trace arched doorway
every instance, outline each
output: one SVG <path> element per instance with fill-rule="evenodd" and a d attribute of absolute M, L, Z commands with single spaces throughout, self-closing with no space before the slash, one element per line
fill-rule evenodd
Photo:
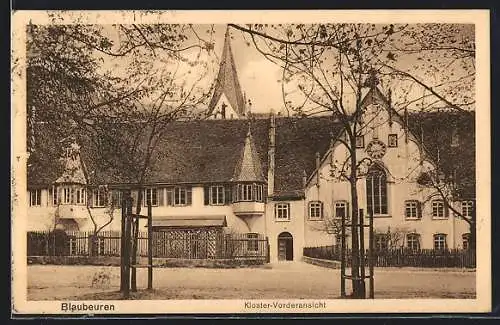
<path fill-rule="evenodd" d="M 293 236 L 288 232 L 283 232 L 279 234 L 278 239 L 278 260 L 281 261 L 292 261 L 293 259 Z"/>

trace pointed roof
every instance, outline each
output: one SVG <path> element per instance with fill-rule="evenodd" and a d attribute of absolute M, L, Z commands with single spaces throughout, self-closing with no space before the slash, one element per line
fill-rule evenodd
<path fill-rule="evenodd" d="M 261 165 L 261 160 L 255 146 L 251 132 L 250 125 L 245 139 L 245 143 L 240 156 L 236 164 L 233 176 L 231 181 L 243 182 L 250 181 L 254 181 L 265 182 L 263 171 Z"/>
<path fill-rule="evenodd" d="M 208 108 L 208 113 L 211 114 L 214 110 L 214 109 L 223 93 L 228 100 L 232 108 L 241 116 L 245 115 L 245 103 L 238 77 L 234 60 L 231 48 L 230 40 L 229 27 L 226 31 L 224 44 L 218 75 L 215 84 L 214 93 Z"/>
<path fill-rule="evenodd" d="M 62 175 L 54 182 L 57 183 L 82 184 L 87 184 L 81 160 L 80 153 L 80 146 L 74 141 L 67 150 L 66 157 L 62 158 L 64 165 L 64 169 Z"/>

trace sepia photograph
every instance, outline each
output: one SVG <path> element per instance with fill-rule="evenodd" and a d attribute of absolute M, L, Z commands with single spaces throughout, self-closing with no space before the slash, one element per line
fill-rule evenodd
<path fill-rule="evenodd" d="M 478 312 L 491 310 L 489 22 L 487 10 L 385 11 L 385 15 L 371 11 L 226 11 L 73 11 L 29 11 L 12 13 L 12 216 L 12 313 L 17 314 L 212 313 L 458 312 Z"/>

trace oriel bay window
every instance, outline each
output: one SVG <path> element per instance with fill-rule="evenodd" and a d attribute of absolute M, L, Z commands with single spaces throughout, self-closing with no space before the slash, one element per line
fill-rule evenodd
<path fill-rule="evenodd" d="M 366 178 L 366 187 L 367 203 L 368 213 L 372 212 L 375 216 L 378 215 L 388 215 L 388 206 L 387 185 L 386 172 L 379 166 L 374 164 L 369 170 L 368 174 Z"/>
<path fill-rule="evenodd" d="M 263 202 L 263 185 L 254 183 L 245 183 L 243 184 L 237 184 L 235 188 L 235 202 L 242 201 L 252 201 Z"/>
<path fill-rule="evenodd" d="M 85 205 L 86 203 L 86 189 L 84 188 L 76 188 L 75 191 L 75 203 L 81 205 Z"/>

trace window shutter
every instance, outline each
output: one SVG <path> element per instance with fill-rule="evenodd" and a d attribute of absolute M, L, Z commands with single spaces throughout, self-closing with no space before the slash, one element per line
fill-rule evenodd
<path fill-rule="evenodd" d="M 274 204 L 274 214 L 276 220 L 278 216 L 277 211 L 277 204 Z"/>
<path fill-rule="evenodd" d="M 173 206 L 173 194 L 174 196 L 173 188 L 167 188 L 166 191 L 166 205 L 169 206 Z"/>
<path fill-rule="evenodd" d="M 231 204 L 232 200 L 232 189 L 230 185 L 226 185 L 224 186 L 225 196 L 225 204 Z"/>
<path fill-rule="evenodd" d="M 165 205 L 164 196 L 164 188 L 161 188 L 161 187 L 157 189 L 158 202 L 158 206 L 163 206 Z"/>
<path fill-rule="evenodd" d="M 239 185 L 237 184 L 235 184 L 232 189 L 233 198 L 233 202 L 235 202 L 239 201 L 238 191 Z"/>
<path fill-rule="evenodd" d="M 49 206 L 53 205 L 53 194 L 54 188 L 52 187 L 53 188 L 49 188 L 47 192 L 48 192 L 47 206 Z"/>
<path fill-rule="evenodd" d="M 138 198 L 138 192 L 136 191 L 132 191 L 131 194 L 132 200 L 132 202 L 133 210 L 137 204 Z"/>
<path fill-rule="evenodd" d="M 448 204 L 446 200 L 443 200 L 444 210 L 444 215 L 446 218 L 449 217 L 449 208 Z"/>
<path fill-rule="evenodd" d="M 192 203 L 192 191 L 191 187 L 187 187 L 189 188 L 186 188 L 186 205 L 191 205 Z"/>
<path fill-rule="evenodd" d="M 417 216 L 420 220 L 422 217 L 422 202 L 418 201 L 417 202 Z"/>
<path fill-rule="evenodd" d="M 205 186 L 204 189 L 204 205 L 209 205 L 210 192 L 210 188 L 209 186 Z"/>
<path fill-rule="evenodd" d="M 323 219 L 324 217 L 324 205 L 322 201 L 320 201 L 320 207 L 321 209 L 320 214 L 320 218 Z"/>

